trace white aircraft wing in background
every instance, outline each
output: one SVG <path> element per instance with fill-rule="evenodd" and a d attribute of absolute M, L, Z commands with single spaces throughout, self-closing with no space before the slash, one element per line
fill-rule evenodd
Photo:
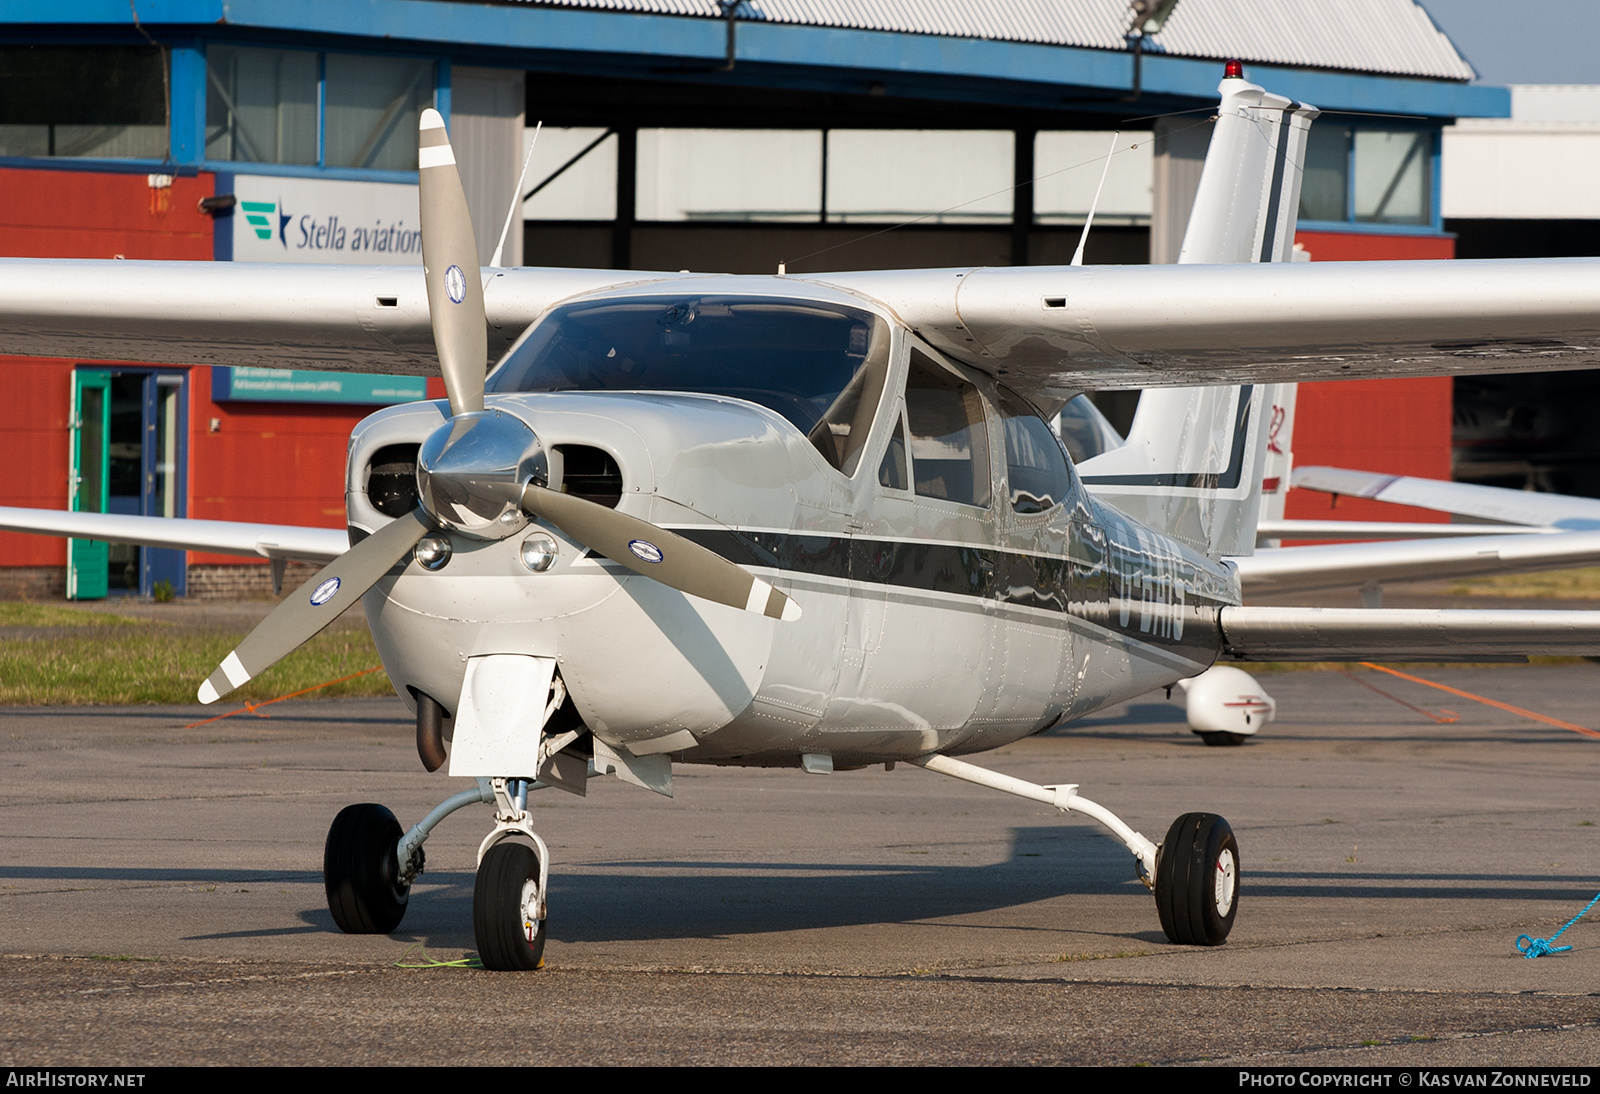
<path fill-rule="evenodd" d="M 1292 478 L 1294 487 L 1338 495 L 1365 498 L 1513 525 L 1542 526 L 1568 530 L 1600 530 L 1600 500 L 1580 497 L 1326 467 L 1314 466 L 1295 469 Z"/>
<path fill-rule="evenodd" d="M 1472 536 L 1449 540 L 1359 543 L 1261 549 L 1251 556 L 1233 559 L 1246 596 L 1268 593 L 1299 592 L 1354 587 L 1403 580 L 1428 580 L 1538 571 L 1600 564 L 1600 531 L 1533 535 L 1521 534 Z"/>
<path fill-rule="evenodd" d="M 1257 525 L 1257 542 L 1285 540 L 1399 540 L 1456 538 L 1494 534 L 1505 535 L 1531 535 L 1556 533 L 1562 530 L 1556 527 L 1495 524 L 1461 524 L 1429 522 L 1390 522 L 1292 519 L 1274 520 L 1262 519 Z"/>

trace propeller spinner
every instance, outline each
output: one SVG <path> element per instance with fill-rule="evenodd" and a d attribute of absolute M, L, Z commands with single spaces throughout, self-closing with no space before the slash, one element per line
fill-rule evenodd
<path fill-rule="evenodd" d="M 212 703 L 268 668 L 326 627 L 411 551 L 425 534 L 442 528 L 480 539 L 496 540 L 514 534 L 536 515 L 620 565 L 685 593 L 780 620 L 798 619 L 800 607 L 771 585 L 701 546 L 639 518 L 547 488 L 547 457 L 537 436 L 519 417 L 484 407 L 487 330 L 481 276 L 469 211 L 441 114 L 429 108 L 421 114 L 419 142 L 420 207 L 424 268 L 433 333 L 452 415 L 421 447 L 418 462 L 419 508 L 354 545 L 270 613 L 198 688 L 201 703 Z"/>

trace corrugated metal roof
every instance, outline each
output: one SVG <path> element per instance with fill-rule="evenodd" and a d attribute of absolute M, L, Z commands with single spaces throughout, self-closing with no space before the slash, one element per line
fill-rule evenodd
<path fill-rule="evenodd" d="M 1182 0 L 1161 32 L 1147 42 L 1147 52 L 1209 59 L 1239 58 L 1248 62 L 1464 81 L 1476 74 L 1415 0 Z M 742 20 L 1118 50 L 1126 49 L 1124 36 L 1130 17 L 1125 0 L 746 0 L 736 14 Z M 539 5 L 721 18 L 717 0 L 523 0 Z"/>

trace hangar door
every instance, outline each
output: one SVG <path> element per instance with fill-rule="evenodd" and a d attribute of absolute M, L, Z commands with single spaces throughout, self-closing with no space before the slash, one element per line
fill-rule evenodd
<path fill-rule="evenodd" d="M 167 517 L 185 516 L 186 416 L 185 373 L 171 370 L 79 368 L 73 373 L 72 469 L 69 487 L 72 510 Z M 186 592 L 185 551 L 69 539 L 67 593 L 70 599 L 95 599 L 113 595 L 153 595 L 158 584 L 166 581 L 177 596 Z"/>

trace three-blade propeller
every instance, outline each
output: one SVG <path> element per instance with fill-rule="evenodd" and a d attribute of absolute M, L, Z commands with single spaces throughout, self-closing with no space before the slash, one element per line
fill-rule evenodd
<path fill-rule="evenodd" d="M 540 474 L 546 462 L 537 438 L 519 418 L 485 408 L 484 394 L 487 336 L 482 280 L 469 211 L 441 114 L 429 108 L 421 116 L 419 141 L 420 207 L 424 270 L 435 343 L 453 417 L 423 444 L 419 459 L 419 508 L 354 545 L 271 612 L 199 687 L 199 701 L 210 704 L 255 677 L 326 627 L 405 557 L 424 535 L 443 528 L 484 539 L 500 539 L 521 529 L 529 516 L 537 516 L 618 564 L 688 594 L 785 621 L 799 618 L 800 606 L 766 582 L 688 539 L 635 517 L 545 487 Z"/>

